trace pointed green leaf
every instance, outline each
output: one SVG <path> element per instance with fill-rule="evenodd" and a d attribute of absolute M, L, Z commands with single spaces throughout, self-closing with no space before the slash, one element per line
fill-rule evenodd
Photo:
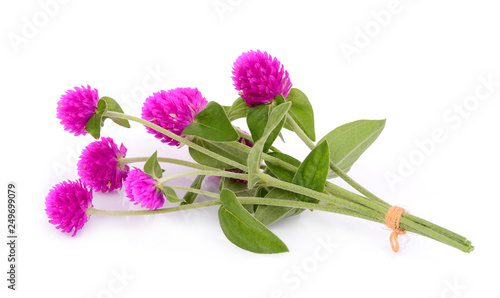
<path fill-rule="evenodd" d="M 248 155 L 247 153 L 239 150 L 235 150 L 233 147 L 223 142 L 215 143 L 208 141 L 195 137 L 192 141 L 197 144 L 205 148 L 228 158 L 242 164 L 246 164 Z M 204 165 L 216 168 L 223 169 L 230 169 L 234 167 L 213 158 L 190 147 L 189 152 L 192 158 L 197 162 Z"/>
<path fill-rule="evenodd" d="M 265 205 L 259 205 L 255 212 L 255 218 L 265 225 L 267 226 L 284 218 L 294 215 L 298 214 L 304 211 L 305 209 L 296 208 L 279 206 Z M 273 188 L 265 197 L 267 198 L 289 200 L 297 200 L 293 193 L 277 188 Z"/>
<path fill-rule="evenodd" d="M 182 135 L 198 136 L 204 139 L 219 142 L 226 142 L 237 141 L 239 137 L 238 133 L 236 132 L 228 118 L 222 106 L 217 103 L 212 101 L 201 111 L 196 116 L 194 122 L 185 127 L 182 133 Z"/>
<path fill-rule="evenodd" d="M 233 192 L 227 189 L 223 189 L 220 194 L 222 205 L 218 212 L 220 224 L 223 231 L 226 236 L 232 243 L 241 248 L 256 253 L 277 253 L 288 252 L 287 246 L 273 233 L 261 223 L 252 216 L 239 202 Z"/>
<path fill-rule="evenodd" d="M 151 157 L 145 162 L 144 167 L 143 169 L 145 173 L 152 177 L 152 178 L 157 179 L 161 178 L 162 176 L 163 171 L 157 159 L 157 151 L 155 151 Z"/>
<path fill-rule="evenodd" d="M 249 107 L 244 100 L 240 97 L 232 104 L 232 105 L 227 112 L 227 115 L 230 121 L 233 121 L 240 118 L 244 118 L 247 114 Z"/>
<path fill-rule="evenodd" d="M 271 172 L 278 178 L 283 181 L 290 182 L 292 182 L 294 175 L 295 177 L 295 172 L 290 171 L 281 167 L 277 164 L 273 163 L 269 161 L 265 161 L 266 165 Z M 283 153 L 279 152 L 272 152 L 268 154 L 288 163 L 298 168 L 301 164 L 298 160 L 293 157 Z"/>
<path fill-rule="evenodd" d="M 268 120 L 270 112 L 270 105 L 260 105 L 250 108 L 248 111 L 246 121 L 247 119 L 247 124 L 253 139 L 254 143 L 258 141 L 262 136 Z"/>
<path fill-rule="evenodd" d="M 248 175 L 249 173 L 248 187 L 252 188 L 256 186 L 260 180 L 260 174 L 261 176 L 260 168 L 262 153 L 267 139 L 272 132 L 278 125 L 282 124 L 285 117 L 292 103 L 284 103 L 274 108 L 271 113 L 267 122 L 264 132 L 262 136 L 254 145 L 248 156 L 248 160 L 247 162 L 249 170 Z"/>
<path fill-rule="evenodd" d="M 336 128 L 321 139 L 318 143 L 322 143 L 326 140 L 330 148 L 330 160 L 336 164 L 341 169 L 345 172 L 349 171 L 351 167 L 366 149 L 375 141 L 382 131 L 385 125 L 385 119 L 383 120 L 360 120 L 345 124 Z"/>
<path fill-rule="evenodd" d="M 181 205 L 191 204 L 194 202 L 198 195 L 197 193 L 190 192 L 186 192 L 186 193 L 183 198 L 183 202 L 184 201 Z M 195 189 L 201 189 L 202 183 L 205 177 L 205 175 L 198 175 L 194 180 L 190 186 L 190 188 Z"/>
<path fill-rule="evenodd" d="M 285 98 L 283 97 L 284 96 L 280 94 L 276 96 L 273 102 L 275 103 L 273 104 L 279 105 L 285 102 Z"/>
<path fill-rule="evenodd" d="M 292 105 L 290 109 L 289 114 L 291 117 L 312 141 L 315 141 L 315 136 L 314 115 L 312 106 L 306 95 L 298 89 L 292 88 L 286 99 L 286 101 L 292 102 Z M 288 129 L 290 127 L 284 126 Z"/>
<path fill-rule="evenodd" d="M 175 191 L 175 190 L 170 187 L 165 185 L 158 186 L 162 191 L 165 196 L 169 202 L 174 203 L 184 202 L 184 200 L 183 199 L 179 199 Z"/>
<path fill-rule="evenodd" d="M 106 101 L 102 100 L 99 100 L 97 104 L 97 108 L 95 113 L 89 120 L 86 125 L 85 130 L 86 131 L 92 135 L 95 139 L 99 139 L 100 137 L 100 132 L 103 124 L 104 118 L 103 120 L 103 115 L 107 110 L 107 105 Z"/>
<path fill-rule="evenodd" d="M 107 97 L 101 97 L 100 100 L 104 100 L 106 102 L 107 106 L 107 111 L 111 111 L 120 113 L 124 113 L 122 109 L 119 105 L 113 98 Z M 121 119 L 109 118 L 117 124 L 124 127 L 129 128 L 130 128 L 130 124 L 128 120 L 125 119 Z M 109 117 L 105 117 L 106 119 Z"/>
<path fill-rule="evenodd" d="M 224 189 L 228 189 L 232 191 L 237 197 L 255 197 L 256 193 L 256 188 L 252 188 L 250 189 L 248 188 L 246 183 L 243 183 L 227 177 L 221 177 L 221 180 L 219 184 L 219 191 L 222 191 Z M 243 206 L 248 212 L 252 214 L 254 211 L 254 204 L 243 204 Z"/>
<path fill-rule="evenodd" d="M 262 137 L 272 109 L 272 105 L 258 105 L 260 106 L 253 107 L 248 110 L 247 119 L 247 124 L 251 133 L 253 141 L 256 142 Z M 285 122 L 284 118 L 272 131 L 269 135 L 263 149 L 263 152 L 267 152 L 278 136 Z"/>
<path fill-rule="evenodd" d="M 329 167 L 329 148 L 327 142 L 323 142 L 315 147 L 309 154 L 301 164 L 294 177 L 292 183 L 317 191 L 322 193 L 325 185 Z M 296 194 L 297 198 L 302 201 L 315 203 L 319 200 L 302 195 Z"/>

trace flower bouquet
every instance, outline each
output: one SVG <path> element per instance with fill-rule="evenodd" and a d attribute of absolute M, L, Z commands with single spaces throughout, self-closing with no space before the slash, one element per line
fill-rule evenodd
<path fill-rule="evenodd" d="M 242 249 L 257 253 L 279 253 L 288 251 L 287 246 L 267 227 L 280 220 L 307 211 L 317 210 L 348 215 L 384 224 L 392 230 L 389 238 L 393 251 L 399 251 L 398 236 L 408 231 L 428 237 L 466 252 L 471 252 L 474 248 L 466 238 L 411 214 L 400 207 L 388 204 L 353 180 L 347 173 L 356 160 L 375 140 L 384 128 L 385 120 L 358 120 L 336 128 L 316 142 L 313 108 L 305 94 L 292 86 L 288 73 L 277 59 L 264 51 L 248 51 L 236 59 L 232 70 L 234 85 L 240 96 L 231 106 L 223 106 L 213 101 L 208 102 L 196 88 L 179 88 L 155 93 L 144 101 L 141 118 L 125 114 L 115 100 L 109 97 L 99 97 L 97 90 L 87 86 L 76 87 L 62 95 L 57 108 L 57 116 L 66 130 L 76 135 L 90 134 L 98 140 L 91 143 L 82 151 L 78 166 L 79 180 L 62 182 L 54 186 L 46 197 L 46 212 L 50 222 L 63 231 L 75 235 L 93 215 L 151 215 L 219 205 L 218 218 L 223 232 L 230 241 Z M 158 156 L 156 150 L 150 157 L 126 157 L 127 149 L 122 143 L 119 147 L 110 137 L 101 137 L 101 128 L 106 118 L 123 127 L 130 127 L 130 122 L 136 122 L 142 125 L 161 142 L 169 145 L 187 148 L 194 162 Z M 126 197 L 145 210 L 113 211 L 95 209 L 92 204 L 93 192 L 110 192 L 125 187 Z M 273 146 L 283 129 L 293 131 L 312 150 L 302 162 Z M 200 188 L 206 176 L 220 176 L 219 192 L 210 192 Z M 168 175 L 161 167 L 165 162 L 190 167 L 194 171 Z M 172 185 L 171 180 L 192 175 L 194 179 L 190 187 Z M 356 192 L 345 189 L 327 180 L 338 176 L 349 184 Z M 249 133 L 233 125 L 232 121 L 245 117 Z M 195 201 L 200 194 L 214 199 L 200 202 Z M 139 162 L 145 163 L 142 168 L 128 166 Z M 184 197 L 177 196 L 177 191 L 185 191 Z M 171 203 L 165 208 L 165 199 Z"/>

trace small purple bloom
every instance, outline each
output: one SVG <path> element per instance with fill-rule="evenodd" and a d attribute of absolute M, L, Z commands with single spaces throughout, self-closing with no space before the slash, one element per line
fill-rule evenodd
<path fill-rule="evenodd" d="M 186 126 L 187 126 L 195 120 L 195 116 L 207 106 L 207 101 L 196 88 L 177 88 L 167 91 L 160 91 L 147 98 L 142 109 L 142 118 L 155 124 L 171 132 L 180 136 Z M 179 142 L 157 131 L 147 127 L 148 132 L 153 134 L 164 143 L 167 143 L 172 146 L 179 146 Z"/>
<path fill-rule="evenodd" d="M 45 202 L 46 206 L 45 210 L 51 224 L 56 225 L 56 229 L 60 229 L 64 232 L 70 233 L 74 230 L 72 236 L 75 236 L 76 232 L 83 227 L 89 217 L 86 213 L 87 208 L 92 207 L 92 193 L 86 185 L 80 180 L 75 181 L 66 181 L 58 184 L 50 190 Z"/>
<path fill-rule="evenodd" d="M 269 103 L 273 101 L 277 95 L 283 95 L 286 99 L 292 86 L 288 72 L 284 70 L 284 66 L 275 58 L 274 58 L 266 52 L 262 52 L 258 50 L 246 52 L 239 56 L 234 63 L 232 72 L 233 76 L 234 86 L 248 106 L 256 106 Z"/>
<path fill-rule="evenodd" d="M 101 140 L 95 141 L 91 143 L 83 150 L 77 165 L 78 169 L 78 173 L 83 182 L 91 186 L 94 190 L 102 192 L 109 192 L 122 187 L 122 182 L 127 176 L 130 167 L 127 165 L 120 164 L 120 159 L 125 157 L 127 150 L 122 143 L 119 149 L 111 138 L 102 137 Z"/>
<path fill-rule="evenodd" d="M 135 204 L 141 204 L 141 207 L 145 207 L 151 210 L 155 210 L 163 206 L 165 199 L 163 193 L 160 189 L 156 187 L 156 180 L 152 178 L 141 170 L 137 168 L 130 171 L 128 176 L 125 181 L 126 192 L 127 196 Z"/>
<path fill-rule="evenodd" d="M 75 136 L 86 134 L 85 128 L 89 119 L 94 115 L 97 108 L 97 104 L 99 100 L 98 91 L 97 89 L 91 89 L 91 87 L 87 85 L 87 87 L 82 86 L 81 87 L 74 87 L 74 90 L 69 90 L 61 96 L 57 104 L 57 118 L 61 120 L 60 122 L 64 127 L 65 130 L 75 134 Z"/>

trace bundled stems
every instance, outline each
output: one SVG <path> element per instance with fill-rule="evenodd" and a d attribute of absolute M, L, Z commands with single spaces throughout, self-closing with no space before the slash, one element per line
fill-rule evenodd
<path fill-rule="evenodd" d="M 262 185 L 279 188 L 319 200 L 321 204 L 287 200 L 264 198 L 253 198 L 237 197 L 241 204 L 254 204 L 280 206 L 332 212 L 353 216 L 377 222 L 384 223 L 385 215 L 391 206 L 363 187 L 351 178 L 334 163 L 330 161 L 330 167 L 334 172 L 362 195 L 356 194 L 327 181 L 324 193 L 319 192 L 274 178 L 261 172 Z M 405 230 L 420 234 L 457 248 L 465 252 L 473 251 L 473 247 L 466 238 L 434 224 L 404 212 L 400 220 L 400 227 Z M 108 111 L 104 116 L 116 119 L 123 119 L 135 121 L 166 135 L 177 141 L 213 158 L 247 172 L 249 167 L 214 152 L 143 119 L 121 113 Z M 238 179 L 246 180 L 248 175 L 244 174 L 238 174 L 194 163 L 166 158 L 157 158 L 161 162 L 167 162 L 195 168 L 201 170 L 192 172 L 178 174 L 162 178 L 158 183 L 164 183 L 173 179 L 190 175 L 213 175 Z M 113 215 L 136 215 L 157 214 L 220 205 L 220 200 L 189 204 L 174 207 L 145 211 L 105 211 L 89 208 L 87 214 Z M 314 144 L 291 117 L 287 114 L 287 122 L 292 129 L 311 150 L 315 148 Z M 296 167 L 270 155 L 263 153 L 262 158 L 267 161 L 271 162 L 291 171 L 297 171 Z M 170 187 L 218 198 L 217 194 L 195 189 L 170 185 Z M 238 142 L 229 143 L 237 150 L 241 150 L 248 153 L 252 148 Z M 119 162 L 126 163 L 145 161 L 145 158 L 124 158 Z M 237 129 L 239 135 L 247 139 L 251 137 Z"/>

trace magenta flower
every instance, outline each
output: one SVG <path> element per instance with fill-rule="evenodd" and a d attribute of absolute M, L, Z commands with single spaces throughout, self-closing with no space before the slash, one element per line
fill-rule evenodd
<path fill-rule="evenodd" d="M 127 176 L 130 167 L 127 165 L 120 164 L 120 159 L 125 157 L 127 150 L 122 143 L 119 149 L 111 138 L 102 137 L 102 139 L 91 143 L 84 149 L 77 164 L 79 176 L 83 182 L 91 186 L 95 191 L 106 192 L 122 188 L 122 182 Z"/>
<path fill-rule="evenodd" d="M 151 122 L 171 132 L 180 136 L 186 126 L 193 122 L 197 113 L 204 109 L 207 104 L 207 101 L 196 88 L 177 88 L 167 91 L 160 91 L 147 98 L 142 109 L 142 118 Z M 172 146 L 179 146 L 179 142 L 157 131 L 147 127 L 148 132 L 153 134 L 164 143 L 167 143 Z"/>
<path fill-rule="evenodd" d="M 69 90 L 61 96 L 57 104 L 57 118 L 61 120 L 60 122 L 64 127 L 65 130 L 75 134 L 75 136 L 86 134 L 85 128 L 89 119 L 94 115 L 97 108 L 97 104 L 99 100 L 98 91 L 97 89 L 91 89 L 91 87 L 87 85 L 87 87 L 82 86 L 81 87 L 74 87 L 74 90 Z"/>
<path fill-rule="evenodd" d="M 266 52 L 263 53 L 258 50 L 244 53 L 238 57 L 234 63 L 232 72 L 233 76 L 234 86 L 248 106 L 256 106 L 269 103 L 273 101 L 277 95 L 282 95 L 286 98 L 291 88 L 292 84 L 289 78 L 288 72 L 284 70 L 284 66 L 275 58 L 274 58 Z"/>
<path fill-rule="evenodd" d="M 165 199 L 163 193 L 160 189 L 156 187 L 156 180 L 152 178 L 141 170 L 137 168 L 130 171 L 128 176 L 125 181 L 126 192 L 127 196 L 136 205 L 140 203 L 141 207 L 145 207 L 151 210 L 155 210 L 163 206 Z"/>
<path fill-rule="evenodd" d="M 87 208 L 92 207 L 92 193 L 88 188 L 80 179 L 76 181 L 66 181 L 56 185 L 50 190 L 45 202 L 46 206 L 45 210 L 51 224 L 56 225 L 56 228 L 68 233 L 73 232 L 72 236 L 75 236 L 76 232 L 83 227 L 89 217 L 86 213 Z"/>

